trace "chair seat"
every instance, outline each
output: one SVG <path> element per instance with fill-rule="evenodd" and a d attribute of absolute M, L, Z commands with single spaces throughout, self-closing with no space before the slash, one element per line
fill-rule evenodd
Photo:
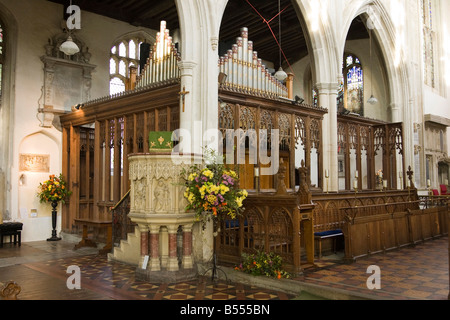
<path fill-rule="evenodd" d="M 338 229 L 334 230 L 331 230 L 322 232 L 318 232 L 314 233 L 314 236 L 317 237 L 327 237 L 341 235 L 343 234 L 342 230 Z"/>
<path fill-rule="evenodd" d="M 0 230 L 1 232 L 6 231 L 15 231 L 22 230 L 23 226 L 23 223 L 17 222 L 6 222 L 2 224 L 0 224 Z"/>

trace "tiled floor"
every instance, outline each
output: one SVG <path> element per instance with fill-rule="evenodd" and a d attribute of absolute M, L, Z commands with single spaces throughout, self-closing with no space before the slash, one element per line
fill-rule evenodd
<path fill-rule="evenodd" d="M 449 295 L 449 265 L 448 236 L 439 239 L 429 240 L 412 247 L 407 247 L 382 254 L 373 255 L 367 258 L 362 258 L 351 264 L 345 264 L 336 260 L 327 260 L 326 258 L 318 263 L 318 268 L 306 272 L 296 280 L 311 284 L 322 285 L 332 288 L 343 290 L 369 298 L 374 299 L 399 300 L 411 300 L 415 299 L 426 300 L 447 300 Z M 380 284 L 380 289 L 369 289 L 367 285 L 368 278 L 374 275 L 374 270 L 368 270 L 369 266 L 379 266 Z M 373 277 L 369 280 L 369 284 L 375 284 Z"/>
<path fill-rule="evenodd" d="M 214 282 L 208 277 L 201 277 L 197 280 L 174 284 L 166 283 L 156 284 L 135 280 L 135 266 L 106 260 L 106 256 L 97 255 L 93 248 L 84 248 L 74 251 L 73 244 L 63 242 L 44 242 L 23 243 L 21 247 L 6 244 L 0 251 L 0 282 L 15 280 L 23 289 L 19 296 L 20 300 L 186 300 L 291 300 L 299 297 L 284 290 L 277 290 L 227 281 Z M 326 256 L 316 263 L 316 268 L 309 269 L 300 277 L 289 280 L 302 285 L 344 293 L 366 299 L 399 300 L 447 300 L 449 292 L 448 237 L 432 240 L 418 245 L 361 259 L 351 264 L 345 264 L 334 256 Z M 81 270 L 81 290 L 68 290 L 66 282 L 70 274 L 66 273 L 67 268 L 72 265 L 79 266 Z M 372 290 L 367 287 L 367 280 L 372 274 L 366 271 L 371 264 L 380 267 L 381 288 Z M 320 299 L 312 294 L 304 298 L 309 300 Z"/>
<path fill-rule="evenodd" d="M 24 243 L 20 248 L 6 244 L 4 248 L 0 249 L 0 283 L 12 280 L 21 285 L 22 291 L 18 298 L 22 300 L 290 300 L 296 296 L 279 291 L 264 289 L 244 284 L 218 280 L 214 281 L 209 277 L 200 277 L 196 280 L 173 284 L 167 283 L 154 284 L 135 279 L 135 266 L 107 260 L 106 255 L 97 255 L 93 249 L 85 248 L 73 251 L 73 245 L 60 242 L 37 242 L 28 244 Z M 69 266 L 78 266 L 81 271 L 81 290 L 68 290 L 66 281 L 72 274 L 67 272 Z"/>

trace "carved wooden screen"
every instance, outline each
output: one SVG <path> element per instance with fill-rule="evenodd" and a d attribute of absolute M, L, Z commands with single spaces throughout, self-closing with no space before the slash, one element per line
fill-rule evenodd
<path fill-rule="evenodd" d="M 341 190 L 354 190 L 356 179 L 358 190 L 365 189 L 382 189 L 384 179 L 388 189 L 399 189 L 404 188 L 406 184 L 405 177 L 406 175 L 403 156 L 403 139 L 402 124 L 397 123 L 391 124 L 380 124 L 378 121 L 360 118 L 340 117 L 338 120 L 338 150 L 339 172 L 339 186 Z"/>
<path fill-rule="evenodd" d="M 79 157 L 80 173 L 80 177 L 83 177 L 82 182 L 79 186 L 80 212 L 80 216 L 85 218 L 89 218 L 92 214 L 93 210 L 93 191 L 94 193 L 93 177 L 95 169 L 94 158 L 94 138 L 95 134 L 94 129 L 90 128 L 81 127 L 79 133 L 80 131 L 80 150 Z"/>
<path fill-rule="evenodd" d="M 62 229 L 66 232 L 71 232 L 74 227 L 73 219 L 84 218 L 92 220 L 112 220 L 110 209 L 129 191 L 128 155 L 134 153 L 149 153 L 148 136 L 150 131 L 172 131 L 179 128 L 179 102 L 177 93 L 180 89 L 178 84 L 154 90 L 143 90 L 139 92 L 125 94 L 118 99 L 108 99 L 93 102 L 84 106 L 81 110 L 61 117 L 63 128 L 63 173 L 68 179 L 70 188 L 73 192 L 69 202 L 63 206 Z"/>
<path fill-rule="evenodd" d="M 300 262 L 295 259 L 296 254 L 300 255 L 300 240 L 301 236 L 299 232 L 300 224 L 299 215 L 294 213 L 298 208 L 298 204 L 295 197 L 288 196 L 266 195 L 259 197 L 249 197 L 246 201 L 246 210 L 241 216 L 234 220 L 226 218 L 221 223 L 221 231 L 218 236 L 216 241 L 219 261 L 225 261 L 233 263 L 240 263 L 243 254 L 253 254 L 259 252 L 272 252 L 282 257 L 284 264 L 289 267 L 298 266 Z M 295 232 L 296 225 L 298 230 Z"/>
<path fill-rule="evenodd" d="M 314 168 L 316 185 L 322 187 L 321 169 L 322 163 L 322 117 L 326 110 L 305 105 L 294 105 L 289 103 L 241 95 L 222 91 L 220 95 L 219 114 L 219 127 L 224 137 L 224 154 L 227 150 L 226 139 L 226 132 L 242 129 L 241 145 L 245 145 L 245 157 L 237 150 L 234 155 L 235 163 L 245 160 L 245 164 L 239 166 L 242 188 L 255 189 L 255 163 L 258 168 L 270 167 L 270 163 L 265 165 L 261 162 L 259 146 L 264 145 L 270 158 L 272 148 L 278 148 L 279 158 L 287 168 L 284 182 L 288 188 L 294 189 L 298 182 L 296 178 L 296 169 L 300 167 L 303 159 L 305 166 Z M 276 186 L 276 179 L 274 175 L 259 175 L 259 186 L 261 190 L 273 190 Z M 272 145 L 273 139 L 272 130 L 276 130 L 278 135 L 277 147 Z M 257 161 L 253 161 L 254 157 L 250 149 L 256 145 L 257 153 Z M 311 163 L 311 148 L 315 150 L 313 163 Z M 261 135 L 259 130 L 265 130 L 266 135 Z M 237 138 L 234 142 L 237 149 Z"/>
<path fill-rule="evenodd" d="M 293 263 L 293 253 L 292 222 L 290 218 L 290 215 L 286 209 L 282 208 L 276 208 L 270 215 L 268 223 L 268 229 L 269 247 L 270 252 L 274 252 L 282 258 L 284 262 L 291 264 Z"/>

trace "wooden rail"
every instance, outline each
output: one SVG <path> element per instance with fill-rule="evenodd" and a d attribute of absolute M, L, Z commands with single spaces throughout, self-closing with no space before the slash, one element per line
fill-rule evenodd
<path fill-rule="evenodd" d="M 448 218 L 449 208 L 448 204 L 433 207 L 423 208 L 419 208 L 421 201 L 413 201 L 404 203 L 392 203 L 367 206 L 361 206 L 345 207 L 340 209 L 343 213 L 345 220 L 343 231 L 345 240 L 345 261 L 352 261 L 358 258 L 403 247 L 417 244 L 424 241 L 443 236 L 448 234 Z"/>

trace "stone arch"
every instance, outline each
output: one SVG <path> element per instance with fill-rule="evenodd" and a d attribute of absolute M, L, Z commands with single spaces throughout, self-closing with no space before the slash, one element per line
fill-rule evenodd
<path fill-rule="evenodd" d="M 292 2 L 297 13 L 301 27 L 304 33 L 310 59 L 312 78 L 313 84 L 318 83 L 336 83 L 339 70 L 338 58 L 334 49 L 336 45 L 331 24 L 325 22 L 329 20 L 328 14 L 328 10 L 322 10 L 318 1 L 296 0 Z M 318 16 L 314 19 L 309 19 L 304 17 Z"/>
<path fill-rule="evenodd" d="M 28 239 L 35 239 L 44 240 L 49 234 L 51 214 L 51 206 L 47 203 L 40 203 L 37 194 L 39 184 L 48 179 L 51 174 L 58 176 L 62 172 L 61 161 L 61 143 L 58 138 L 46 131 L 42 130 L 26 135 L 19 143 L 17 153 L 18 183 L 16 191 L 18 195 L 16 200 L 19 207 L 16 214 L 13 218 L 17 218 L 23 221 L 25 227 L 22 233 L 22 238 L 24 242 Z M 43 166 L 35 170 L 26 166 L 23 162 L 29 158 L 33 159 L 33 156 L 40 160 L 45 160 L 47 164 L 47 169 Z M 59 231 L 61 219 L 57 218 L 58 223 L 57 228 Z M 58 207 L 59 214 L 61 210 L 61 206 Z"/>
<path fill-rule="evenodd" d="M 4 5 L 0 3 L 0 19 L 3 28 L 6 32 L 4 55 L 2 86 L 3 87 L 0 108 L 0 144 L 1 148 L 0 157 L 0 224 L 3 220 L 3 216 L 8 217 L 12 213 L 11 202 L 11 192 L 9 186 L 11 183 L 11 161 L 12 157 L 11 152 L 13 149 L 13 129 L 11 126 L 13 122 L 13 118 L 15 107 L 15 96 L 14 92 L 15 84 L 14 69 L 15 69 L 17 53 L 18 25 L 14 16 Z"/>
<path fill-rule="evenodd" d="M 395 24 L 389 14 L 389 9 L 379 0 L 364 0 L 360 6 L 353 9 L 348 7 L 349 14 L 346 18 L 344 25 L 344 30 L 348 30 L 353 19 L 361 14 L 365 19 L 369 18 L 374 22 L 375 26 L 372 35 L 377 42 L 379 47 L 386 74 L 387 90 L 389 104 L 390 122 L 404 122 L 403 133 L 405 139 L 405 163 L 414 163 L 413 141 L 411 140 L 413 136 L 413 123 L 418 120 L 413 118 L 415 114 L 410 100 L 413 96 L 414 85 L 412 84 L 413 78 L 407 64 L 402 55 L 398 55 L 398 36 Z M 344 40 L 339 41 L 340 47 L 339 51 L 343 53 L 345 42 L 345 37 Z"/>

